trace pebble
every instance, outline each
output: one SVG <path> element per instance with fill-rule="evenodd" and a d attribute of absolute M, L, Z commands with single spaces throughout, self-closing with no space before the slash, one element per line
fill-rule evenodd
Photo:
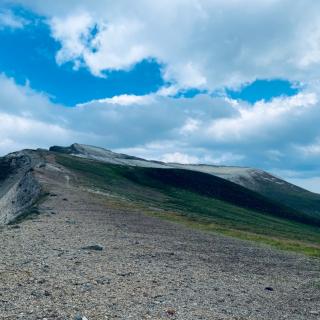
<path fill-rule="evenodd" d="M 83 247 L 80 249 L 87 250 L 101 251 L 105 248 L 103 246 L 98 244 L 93 244 L 95 245 L 91 245 Z"/>
<path fill-rule="evenodd" d="M 266 287 L 265 290 L 268 291 L 273 291 L 275 290 L 271 287 Z"/>

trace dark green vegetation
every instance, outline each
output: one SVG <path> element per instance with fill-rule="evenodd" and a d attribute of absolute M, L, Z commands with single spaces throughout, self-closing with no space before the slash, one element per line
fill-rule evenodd
<path fill-rule="evenodd" d="M 202 173 L 178 169 L 160 169 L 113 165 L 56 153 L 57 162 L 77 172 L 77 182 L 89 187 L 117 195 L 132 206 L 151 214 L 170 220 L 186 224 L 207 231 L 219 232 L 228 235 L 269 244 L 279 248 L 301 252 L 314 256 L 320 256 L 320 236 L 319 219 L 272 201 L 254 192 L 222 179 Z"/>
<path fill-rule="evenodd" d="M 272 199 L 294 208 L 300 211 L 304 212 L 310 216 L 316 217 L 320 218 L 320 195 L 308 191 L 291 184 L 285 182 L 279 179 L 279 180 L 275 182 L 271 180 L 270 181 L 270 177 L 267 173 L 265 176 L 262 175 L 259 180 L 259 183 L 255 183 L 252 187 L 255 191 Z"/>

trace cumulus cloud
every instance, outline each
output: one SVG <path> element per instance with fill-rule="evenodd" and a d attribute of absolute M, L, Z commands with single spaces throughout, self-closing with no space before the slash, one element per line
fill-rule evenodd
<path fill-rule="evenodd" d="M 320 25 L 318 17 L 320 3 L 316 1 L 298 0 L 225 1 L 219 0 L 177 0 L 151 1 L 147 0 L 93 1 L 84 0 L 59 2 L 55 1 L 47 2 L 36 0 L 15 0 L 20 3 L 45 16 L 51 28 L 53 37 L 61 43 L 61 48 L 57 53 L 57 61 L 61 63 L 72 61 L 76 68 L 82 65 L 88 68 L 94 75 L 103 76 L 105 70 L 127 70 L 143 59 L 153 58 L 163 65 L 163 78 L 181 88 L 190 87 L 206 88 L 210 90 L 227 87 L 237 87 L 260 78 L 285 78 L 293 81 L 310 82 L 317 78 L 320 61 Z"/>
<path fill-rule="evenodd" d="M 251 106 L 243 104 L 239 104 L 237 108 L 239 115 L 234 118 L 221 119 L 217 121 L 213 121 L 207 130 L 209 136 L 214 136 L 216 140 L 227 143 L 230 142 L 234 143 L 247 142 L 254 139 L 258 139 L 259 143 L 264 142 L 264 145 L 275 137 L 279 138 L 281 131 L 286 131 L 285 134 L 289 134 L 289 139 L 291 134 L 291 130 L 286 130 L 286 127 L 294 128 L 306 114 L 311 117 L 318 102 L 317 94 L 313 93 L 305 93 L 303 92 L 291 97 L 285 97 L 276 98 L 270 102 L 258 101 L 255 105 Z M 288 139 L 282 141 L 287 144 Z M 307 123 L 303 121 L 303 126 Z"/>
<path fill-rule="evenodd" d="M 52 104 L 46 95 L 32 90 L 27 84 L 23 86 L 16 84 L 13 79 L 8 78 L 4 75 L 0 75 L 0 86 L 2 89 L 0 95 L 0 154 L 3 155 L 9 152 L 16 151 L 25 148 L 30 148 L 47 147 L 52 144 L 62 144 L 69 143 L 90 137 L 90 133 L 76 132 L 68 124 L 68 119 L 63 116 L 60 111 L 66 109 L 61 106 Z"/>
<path fill-rule="evenodd" d="M 12 11 L 7 9 L 8 10 L 0 10 L 0 30 L 5 28 L 14 29 L 19 29 L 23 28 L 27 23 L 28 25 L 28 20 L 25 19 L 19 16 L 15 15 Z"/>

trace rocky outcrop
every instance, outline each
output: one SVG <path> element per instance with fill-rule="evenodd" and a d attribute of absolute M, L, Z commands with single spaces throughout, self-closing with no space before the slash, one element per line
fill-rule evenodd
<path fill-rule="evenodd" d="M 40 195 L 41 191 L 41 187 L 34 175 L 34 168 L 40 161 L 38 156 L 35 156 L 32 152 L 22 151 L 23 152 L 13 153 L 3 158 L 0 158 L 0 169 L 1 173 L 0 180 L 0 225 L 7 224 L 17 219 L 21 215 L 25 213 L 27 209 L 36 202 Z"/>

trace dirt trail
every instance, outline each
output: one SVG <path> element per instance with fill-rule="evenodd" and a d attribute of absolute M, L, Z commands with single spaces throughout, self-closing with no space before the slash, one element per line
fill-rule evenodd
<path fill-rule="evenodd" d="M 250 243 L 220 236 L 210 235 L 188 229 L 182 226 L 146 216 L 134 209 L 125 209 L 118 204 L 115 198 L 89 192 L 75 185 L 72 173 L 53 164 L 35 170 L 42 187 L 51 194 L 40 205 L 40 215 L 33 219 L 24 221 L 19 228 L 12 226 L 3 227 L 0 231 L 0 319 L 20 320 L 63 320 L 76 319 L 77 315 L 85 316 L 90 320 L 117 319 L 179 319 L 184 320 L 211 319 L 291 319 L 320 319 L 320 262 L 298 255 L 275 251 L 268 248 L 255 246 Z M 92 245 L 100 245 L 102 250 L 81 249 Z"/>

